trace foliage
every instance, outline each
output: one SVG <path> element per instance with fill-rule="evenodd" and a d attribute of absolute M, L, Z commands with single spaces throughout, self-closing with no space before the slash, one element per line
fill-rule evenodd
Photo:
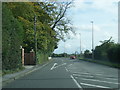
<path fill-rule="evenodd" d="M 52 57 L 65 57 L 70 56 L 66 53 L 56 54 L 54 53 L 53 52 Z"/>
<path fill-rule="evenodd" d="M 102 44 L 100 46 L 96 46 L 95 51 L 94 49 L 94 53 L 95 59 L 102 60 L 108 60 L 107 54 L 108 56 L 107 51 L 115 44 L 113 43 L 115 42 L 111 41 L 111 38 L 108 40 L 101 41 Z"/>
<path fill-rule="evenodd" d="M 19 68 L 21 65 L 21 57 L 20 46 L 21 46 L 25 49 L 25 53 L 31 52 L 29 51 L 32 49 L 36 50 L 35 49 L 35 35 L 37 40 L 37 56 L 39 57 L 38 62 L 38 63 L 42 61 L 39 60 L 47 60 L 47 57 L 51 55 L 55 48 L 56 50 L 57 46 L 58 41 L 62 38 L 58 37 L 62 34 L 58 31 L 61 31 L 63 35 L 63 33 L 67 33 L 67 32 L 72 29 L 68 26 L 69 20 L 68 21 L 66 17 L 65 19 L 65 13 L 69 7 L 70 3 L 61 3 L 59 6 L 57 3 L 45 2 L 22 2 L 8 2 L 4 3 L 3 4 L 3 54 L 3 69 L 8 69 Z M 36 35 L 35 34 L 34 28 L 36 25 Z M 34 18 L 36 17 L 36 23 L 34 19 Z M 40 56 L 41 54 L 41 58 Z"/>
<path fill-rule="evenodd" d="M 87 51 L 84 51 L 84 57 L 87 58 L 91 58 L 92 56 L 91 52 L 89 50 L 85 50 Z"/>
<path fill-rule="evenodd" d="M 108 57 L 111 62 L 118 63 L 120 64 L 120 44 L 114 44 L 113 46 L 108 49 L 107 54 Z"/>
<path fill-rule="evenodd" d="M 2 22 L 3 25 L 2 26 L 2 50 L 3 48 L 2 53 L 2 69 L 7 70 L 9 69 L 10 70 L 18 68 L 21 68 L 21 53 L 20 46 L 22 43 L 23 36 L 22 38 L 23 29 L 17 19 L 14 18 L 11 11 L 10 10 L 6 5 L 7 4 L 3 4 L 2 9 L 3 13 L 2 14 L 3 17 Z"/>
<path fill-rule="evenodd" d="M 108 40 L 101 41 L 102 44 L 98 46 L 97 45 L 94 51 L 94 55 L 96 60 L 111 61 L 109 62 L 116 63 L 120 63 L 120 56 L 119 58 L 120 54 L 120 44 L 117 44 L 112 41 L 114 40 L 110 40 L 113 38 L 111 38 Z"/>

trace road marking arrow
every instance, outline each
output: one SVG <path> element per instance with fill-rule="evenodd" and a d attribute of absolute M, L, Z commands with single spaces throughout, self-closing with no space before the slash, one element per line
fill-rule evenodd
<path fill-rule="evenodd" d="M 50 70 L 53 70 L 57 64 L 58 63 L 54 63 L 54 64 Z"/>
<path fill-rule="evenodd" d="M 61 66 L 66 65 L 66 63 L 64 63 L 60 65 L 56 66 L 57 64 L 58 63 L 54 63 L 54 64 L 50 70 L 52 70 Z"/>

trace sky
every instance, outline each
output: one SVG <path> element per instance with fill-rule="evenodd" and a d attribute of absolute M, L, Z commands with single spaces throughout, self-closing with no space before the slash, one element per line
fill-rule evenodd
<path fill-rule="evenodd" d="M 71 8 L 67 11 L 66 15 L 71 21 L 73 29 L 76 33 L 76 34 L 71 33 L 70 31 L 70 35 L 71 39 L 67 39 L 67 41 L 66 42 L 60 41 L 58 44 L 58 48 L 53 52 L 58 54 L 64 52 L 69 54 L 77 52 L 80 52 L 80 33 L 81 35 L 81 49 L 83 53 L 86 49 L 91 50 L 92 48 L 92 25 L 91 21 L 93 21 L 94 39 L 94 48 L 102 43 L 99 42 L 101 41 L 108 40 L 112 35 L 112 40 L 114 40 L 116 44 L 118 41 L 118 1 L 120 0 L 74 0 L 74 2 Z"/>

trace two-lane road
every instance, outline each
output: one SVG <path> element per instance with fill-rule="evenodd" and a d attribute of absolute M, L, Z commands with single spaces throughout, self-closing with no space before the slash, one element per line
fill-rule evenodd
<path fill-rule="evenodd" d="M 54 60 L 45 66 L 27 75 L 12 82 L 2 87 L 5 88 L 80 88 L 80 90 L 84 90 L 86 88 L 118 88 L 119 85 L 118 80 L 118 69 L 113 68 L 106 66 L 93 63 L 82 61 L 74 59 L 72 60 L 68 58 L 54 58 Z"/>

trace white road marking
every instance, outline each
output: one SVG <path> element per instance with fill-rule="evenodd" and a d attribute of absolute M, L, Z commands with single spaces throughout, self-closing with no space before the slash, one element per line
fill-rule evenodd
<path fill-rule="evenodd" d="M 115 80 L 119 81 L 118 80 L 118 79 L 113 78 L 109 78 L 107 77 L 106 79 L 106 77 L 103 79 Z"/>
<path fill-rule="evenodd" d="M 71 77 L 75 83 L 78 87 L 79 88 L 81 88 L 82 90 L 82 88 L 79 83 L 75 80 L 75 79 L 71 74 Z"/>
<path fill-rule="evenodd" d="M 93 79 L 89 79 L 79 78 L 83 80 L 94 81 L 101 82 L 114 84 L 118 84 L 120 83 L 111 82 L 98 80 Z"/>
<path fill-rule="evenodd" d="M 109 79 L 117 80 L 119 79 L 114 79 L 114 77 L 112 78 L 111 76 L 100 74 L 96 74 L 94 75 L 98 76 L 96 75 L 105 77 L 106 80 L 106 78 Z"/>
<path fill-rule="evenodd" d="M 104 88 L 111 88 L 109 87 L 103 86 L 90 84 L 84 83 L 80 83 L 83 85 L 95 87 Z"/>
<path fill-rule="evenodd" d="M 67 66 L 69 66 L 73 65 L 71 64 L 69 65 Z"/>
<path fill-rule="evenodd" d="M 97 75 L 104 75 L 102 74 L 94 74 Z"/>
<path fill-rule="evenodd" d="M 62 64 L 55 67 L 53 68 L 56 68 L 67 64 L 65 63 Z"/>
<path fill-rule="evenodd" d="M 53 70 L 57 64 L 58 63 L 54 63 L 54 64 L 50 70 Z"/>
<path fill-rule="evenodd" d="M 90 74 L 86 72 L 86 73 L 74 72 L 72 73 L 83 74 Z"/>
<path fill-rule="evenodd" d="M 69 72 L 67 68 L 65 66 L 66 71 Z"/>
<path fill-rule="evenodd" d="M 91 77 L 91 78 L 95 76 L 88 76 L 76 74 L 74 74 L 72 75 L 79 76 L 90 77 Z"/>
<path fill-rule="evenodd" d="M 60 65 L 57 65 L 57 63 L 54 63 L 54 64 L 50 70 L 53 70 L 54 69 L 67 64 L 66 63 L 64 63 Z M 57 65 L 57 66 L 56 65 Z"/>

